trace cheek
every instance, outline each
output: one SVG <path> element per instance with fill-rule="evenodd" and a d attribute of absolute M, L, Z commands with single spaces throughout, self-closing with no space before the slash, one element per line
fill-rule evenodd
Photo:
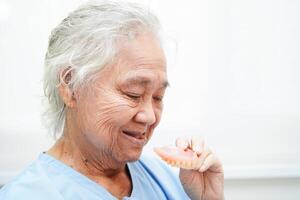
<path fill-rule="evenodd" d="M 88 101 L 89 103 L 84 105 L 86 108 L 84 113 L 86 124 L 86 128 L 91 129 L 97 128 L 96 129 L 97 132 L 108 132 L 113 133 L 114 129 L 119 127 L 125 124 L 134 116 L 135 112 L 135 108 L 132 104 L 132 102 L 128 101 L 117 95 L 109 94 L 105 95 L 90 97 Z"/>
<path fill-rule="evenodd" d="M 161 105 L 159 106 L 155 109 L 155 113 L 156 121 L 153 125 L 154 128 L 159 124 L 162 116 L 163 106 Z"/>

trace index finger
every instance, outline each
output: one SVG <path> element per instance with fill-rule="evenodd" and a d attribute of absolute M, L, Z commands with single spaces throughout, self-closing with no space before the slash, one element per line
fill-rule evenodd
<path fill-rule="evenodd" d="M 196 136 L 192 136 L 191 139 L 191 149 L 197 153 L 199 156 L 204 150 L 204 139 L 200 136 L 194 135 Z"/>
<path fill-rule="evenodd" d="M 184 150 L 188 148 L 189 146 L 189 140 L 183 137 L 180 137 L 176 139 L 176 146 Z"/>

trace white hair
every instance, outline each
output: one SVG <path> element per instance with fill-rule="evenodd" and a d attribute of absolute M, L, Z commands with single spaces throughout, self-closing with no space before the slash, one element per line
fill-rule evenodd
<path fill-rule="evenodd" d="M 72 71 L 72 77 L 68 84 L 71 89 L 87 84 L 93 74 L 112 61 L 118 52 L 119 45 L 116 45 L 118 41 L 134 39 L 137 34 L 146 31 L 151 31 L 159 40 L 159 35 L 160 27 L 158 19 L 149 10 L 133 3 L 121 1 L 102 0 L 98 1 L 88 2 L 69 14 L 51 33 L 47 52 L 45 58 L 44 85 L 44 92 L 48 101 L 48 105 L 44 117 L 47 126 L 54 137 L 61 136 L 65 124 L 66 114 L 65 104 L 59 94 L 58 89 L 60 82 L 60 73 L 64 70 L 68 70 Z"/>

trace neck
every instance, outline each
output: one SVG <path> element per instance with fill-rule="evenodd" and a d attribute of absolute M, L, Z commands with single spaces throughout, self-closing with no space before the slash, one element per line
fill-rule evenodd
<path fill-rule="evenodd" d="M 121 200 L 125 196 L 130 196 L 132 189 L 132 182 L 129 171 L 126 167 L 126 163 L 118 164 L 117 166 L 116 162 L 108 160 L 109 156 L 98 157 L 98 159 L 88 153 L 82 152 L 75 143 L 70 138 L 65 135 L 60 138 L 54 145 L 54 146 L 47 151 L 48 154 L 54 157 L 92 180 L 103 187 L 114 196 Z M 99 161 L 99 157 L 101 160 Z"/>
<path fill-rule="evenodd" d="M 77 171 L 89 177 L 113 177 L 118 175 L 118 174 L 126 172 L 125 165 L 126 167 L 126 163 L 119 163 L 113 160 L 110 156 L 103 153 L 97 153 L 97 156 L 90 153 L 91 152 L 98 152 L 94 150 L 85 150 L 87 149 L 81 150 L 81 145 L 77 145 L 75 141 L 67 134 L 65 134 L 46 152 L 52 156 L 71 167 Z"/>
<path fill-rule="evenodd" d="M 80 130 L 73 121 L 69 119 L 68 114 L 63 135 L 54 145 L 47 153 L 52 156 L 69 166 L 80 173 L 86 176 L 95 182 L 103 187 L 114 196 L 119 199 L 130 195 L 132 188 L 132 183 L 129 171 L 126 167 L 126 162 L 120 162 L 115 159 L 108 150 L 102 149 L 91 144 L 89 142 L 84 136 L 85 135 L 77 130 Z"/>

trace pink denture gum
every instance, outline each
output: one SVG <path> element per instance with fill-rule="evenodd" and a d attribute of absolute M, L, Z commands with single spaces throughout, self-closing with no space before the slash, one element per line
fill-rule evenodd
<path fill-rule="evenodd" d="M 154 148 L 154 150 L 164 161 L 173 166 L 186 169 L 194 169 L 196 165 L 197 159 L 197 154 L 191 150 L 190 149 L 184 150 L 180 148 L 172 146 L 163 146 L 165 147 L 160 147 Z"/>

